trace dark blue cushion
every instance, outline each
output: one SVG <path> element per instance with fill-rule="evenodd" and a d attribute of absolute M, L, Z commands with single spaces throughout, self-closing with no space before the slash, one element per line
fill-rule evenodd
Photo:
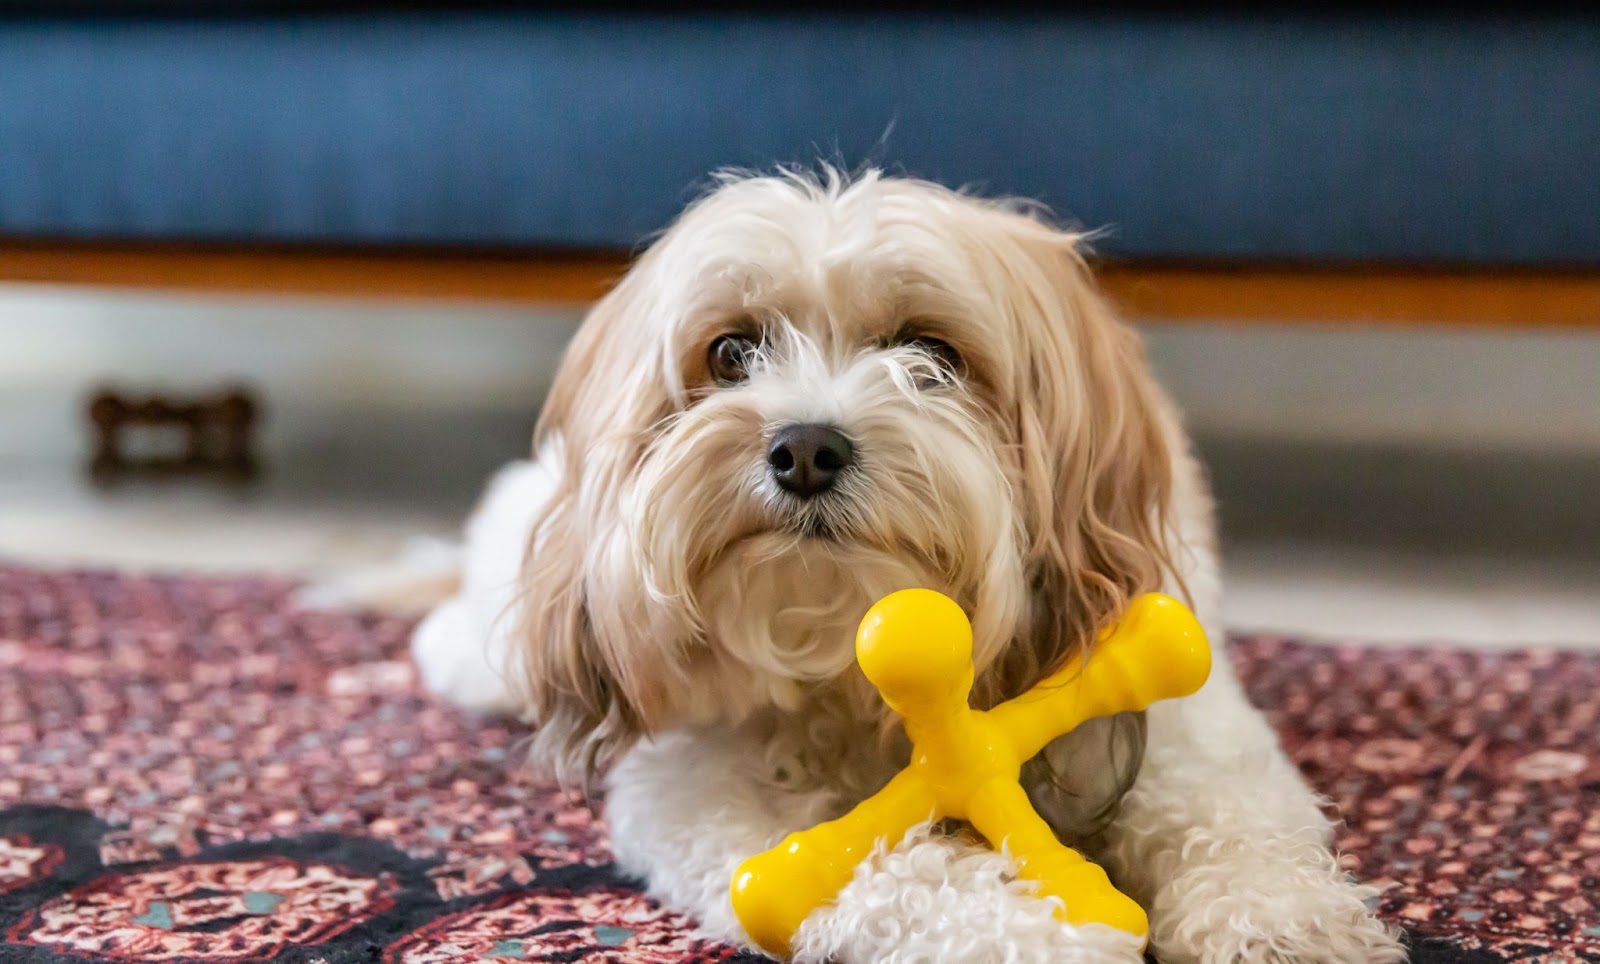
<path fill-rule="evenodd" d="M 627 246 L 666 223 L 713 167 L 831 158 L 875 161 L 947 182 L 1039 197 L 1081 224 L 1113 228 L 1100 248 L 1118 254 L 1182 257 L 1600 263 L 1600 22 L 1573 20 L 1304 20 L 1132 18 L 1013 19 L 708 16 L 697 18 L 435 14 L 346 18 L 0 22 L 0 232 L 21 235 L 359 243 Z"/>

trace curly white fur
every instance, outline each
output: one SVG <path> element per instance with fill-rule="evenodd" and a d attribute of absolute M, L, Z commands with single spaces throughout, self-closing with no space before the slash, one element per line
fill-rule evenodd
<path fill-rule="evenodd" d="M 797 960 L 822 961 L 838 958 L 902 962 L 993 961 L 1048 964 L 1110 964 L 1139 960 L 1139 941 L 1130 935 L 1102 925 L 1066 926 L 1055 915 L 1057 903 L 1034 898 L 1032 884 L 1017 877 L 1009 855 L 967 838 L 932 835 L 926 824 L 910 832 L 893 850 L 880 850 L 864 863 L 834 903 L 809 917 L 801 929 L 795 948 Z"/>
<path fill-rule="evenodd" d="M 608 763 L 606 804 L 618 860 L 664 902 L 695 913 L 710 934 L 743 941 L 727 895 L 732 868 L 793 830 L 842 813 L 903 765 L 903 750 L 850 660 L 854 623 L 876 596 L 913 584 L 947 590 L 974 616 L 980 693 L 1001 697 L 1062 658 L 1129 593 L 1161 587 L 1188 594 L 1214 642 L 1223 641 L 1210 498 L 1175 416 L 1148 378 L 1133 335 L 1112 316 L 1081 266 L 1073 236 L 1051 230 L 1017 206 L 982 202 L 916 181 L 829 176 L 732 179 L 672 228 L 588 320 L 557 378 L 537 458 L 501 473 L 468 528 L 463 590 L 419 627 L 413 647 L 428 684 L 458 702 L 486 710 L 524 709 L 539 727 L 538 760 L 565 777 Z M 1040 811 L 1150 910 L 1152 948 L 1166 961 L 1387 963 L 1405 957 L 1395 935 L 1366 909 L 1372 893 L 1338 869 L 1321 808 L 1222 659 L 1200 694 L 1149 710 L 1144 761 L 1108 827 L 1089 818 L 1120 791 L 1104 727 L 1091 727 L 1046 749 L 1064 781 L 1034 787 Z M 863 864 L 836 903 L 808 918 L 795 943 L 801 959 L 845 961 L 1137 961 L 1136 941 L 1102 927 L 1068 928 L 1016 878 L 1004 854 L 925 829 Z M 859 461 L 825 499 L 798 501 L 767 476 L 764 452 L 777 426 L 825 421 L 855 440 Z M 760 347 L 741 383 L 715 384 L 706 375 L 707 345 L 727 330 L 759 331 Z M 963 366 L 951 371 L 903 336 L 908 326 L 953 345 Z"/>

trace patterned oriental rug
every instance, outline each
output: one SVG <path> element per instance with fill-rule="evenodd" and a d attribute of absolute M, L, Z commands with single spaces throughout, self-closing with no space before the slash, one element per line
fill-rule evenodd
<path fill-rule="evenodd" d="M 513 764 L 518 733 L 459 714 L 423 694 L 406 660 L 407 622 L 378 615 L 297 612 L 289 581 L 136 577 L 102 572 L 48 572 L 0 566 L 0 961 L 235 962 L 730 961 L 755 959 L 693 936 L 691 922 L 651 903 L 612 868 L 604 820 L 530 779 Z M 1232 653 L 1255 700 L 1271 709 L 1291 753 L 1343 815 L 1339 844 L 1353 870 L 1389 885 L 1379 910 L 1408 930 L 1418 962 L 1600 961 L 1600 658 L 1544 652 L 1499 654 L 1319 646 L 1259 635 L 1237 639 Z"/>

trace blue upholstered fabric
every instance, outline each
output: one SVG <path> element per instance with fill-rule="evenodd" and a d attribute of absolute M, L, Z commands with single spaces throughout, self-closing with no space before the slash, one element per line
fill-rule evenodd
<path fill-rule="evenodd" d="M 1600 263 L 1600 21 L 1535 21 L 1170 19 L 982 19 L 707 16 L 696 18 L 439 14 L 318 19 L 0 22 L 0 234 L 335 242 L 627 246 L 665 224 L 712 168 L 834 157 L 853 163 L 871 159 L 951 183 L 1037 196 L 1080 224 L 1112 227 L 1102 250 L 1152 256 Z"/>

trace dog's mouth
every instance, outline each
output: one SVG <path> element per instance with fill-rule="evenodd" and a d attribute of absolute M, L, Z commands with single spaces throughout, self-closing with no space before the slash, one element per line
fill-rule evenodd
<path fill-rule="evenodd" d="M 841 496 L 831 493 L 805 501 L 786 499 L 778 508 L 775 528 L 779 531 L 807 541 L 840 542 L 847 538 L 849 533 Z"/>
<path fill-rule="evenodd" d="M 840 542 L 843 534 L 838 525 L 822 514 L 809 511 L 783 511 L 775 515 L 764 529 L 765 533 L 791 539 L 797 542 Z M 750 533 L 757 536 L 761 533 Z"/>
<path fill-rule="evenodd" d="M 839 541 L 838 533 L 834 525 L 824 518 L 812 516 L 798 520 L 793 527 L 793 531 L 803 539 L 820 541 L 833 542 Z"/>

